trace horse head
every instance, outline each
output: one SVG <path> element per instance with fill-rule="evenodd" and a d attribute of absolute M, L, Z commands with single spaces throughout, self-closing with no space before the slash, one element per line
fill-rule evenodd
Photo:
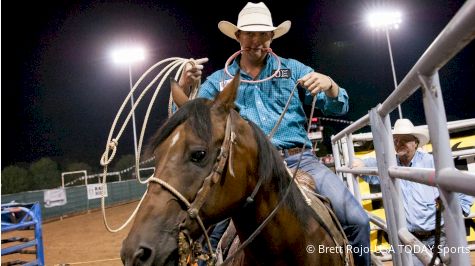
<path fill-rule="evenodd" d="M 148 184 L 146 194 L 137 213 L 133 226 L 123 244 L 121 252 L 122 261 L 127 265 L 177 265 L 179 256 L 178 243 L 179 232 L 184 232 L 188 238 L 193 239 L 203 234 L 203 229 L 198 220 L 202 221 L 205 227 L 229 216 L 233 208 L 242 205 L 249 186 L 246 179 L 241 177 L 254 168 L 256 163 L 257 147 L 252 137 L 253 131 L 234 109 L 234 103 L 240 80 L 238 74 L 213 101 L 205 99 L 192 100 L 183 105 L 156 133 L 152 141 L 153 152 L 156 159 L 154 176 Z M 239 152 L 247 155 L 241 156 L 239 161 L 233 159 Z"/>

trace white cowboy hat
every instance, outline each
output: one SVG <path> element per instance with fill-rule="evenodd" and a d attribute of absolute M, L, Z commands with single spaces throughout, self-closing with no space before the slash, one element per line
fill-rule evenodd
<path fill-rule="evenodd" d="M 274 33 L 273 40 L 285 34 L 289 31 L 291 24 L 292 23 L 288 20 L 282 23 L 276 27 L 273 26 L 272 17 L 270 11 L 267 7 L 263 2 L 258 3 L 254 3 L 248 2 L 244 8 L 240 12 L 238 17 L 237 26 L 227 21 L 221 21 L 218 23 L 218 27 L 222 33 L 231 38 L 236 39 L 235 33 L 239 30 L 243 31 L 256 32 L 264 32 L 273 31 Z"/>
<path fill-rule="evenodd" d="M 429 142 L 429 134 L 427 129 L 417 128 L 413 125 L 411 121 L 407 119 L 399 119 L 397 120 L 396 120 L 392 134 L 395 135 L 401 135 L 399 134 L 408 135 L 412 135 L 416 137 L 419 141 L 419 147 L 421 147 Z"/>

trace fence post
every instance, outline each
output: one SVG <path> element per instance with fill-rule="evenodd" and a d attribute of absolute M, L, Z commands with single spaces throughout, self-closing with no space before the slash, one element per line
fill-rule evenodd
<path fill-rule="evenodd" d="M 347 165 L 348 167 L 352 167 L 355 156 L 354 148 L 353 143 L 353 138 L 351 133 L 350 133 L 346 135 L 347 142 L 346 144 L 348 152 L 348 161 Z M 354 195 L 357 200 L 361 204 L 362 204 L 361 195 L 359 187 L 358 176 L 351 173 L 347 176 L 351 180 L 347 182 L 353 182 Z"/>
<path fill-rule="evenodd" d="M 340 156 L 340 151 L 339 146 L 341 143 L 341 141 L 339 140 L 332 143 L 332 150 L 334 159 L 335 171 L 339 178 L 343 181 L 343 173 L 339 171 L 336 171 L 336 168 L 337 169 L 342 166 Z M 332 137 L 333 139 L 333 136 Z"/>
<path fill-rule="evenodd" d="M 455 169 L 449 139 L 450 139 L 447 127 L 447 122 L 438 73 L 437 71 L 431 76 L 418 75 L 422 85 L 423 101 L 426 120 L 429 130 L 430 137 L 432 144 L 435 168 L 435 180 L 439 177 L 440 171 L 446 169 Z M 447 247 L 459 249 L 463 247 L 467 247 L 467 243 L 465 235 L 465 228 L 461 212 L 461 207 L 456 194 L 441 187 L 438 187 L 440 196 L 445 207 L 443 214 L 444 222 L 444 227 L 446 231 L 447 241 Z M 469 253 L 460 252 L 450 253 L 451 265 L 470 265 Z"/>
<path fill-rule="evenodd" d="M 405 251 L 403 244 L 399 238 L 398 233 L 400 229 L 407 227 L 405 214 L 402 202 L 399 181 L 397 178 L 390 178 L 388 168 L 397 165 L 394 153 L 394 145 L 392 137 L 390 120 L 388 114 L 383 118 L 379 115 L 377 111 L 380 106 L 379 103 L 376 107 L 371 109 L 369 113 L 371 128 L 373 135 L 373 141 L 375 149 L 384 207 L 387 223 L 390 243 L 394 252 L 393 257 L 394 261 L 394 265 L 413 265 L 412 254 Z"/>

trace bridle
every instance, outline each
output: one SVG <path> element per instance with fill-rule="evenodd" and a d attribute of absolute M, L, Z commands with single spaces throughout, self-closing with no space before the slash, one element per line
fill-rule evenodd
<path fill-rule="evenodd" d="M 226 118 L 225 136 L 217 157 L 210 174 L 204 179 L 202 187 L 199 189 L 193 202 L 191 203 L 176 189 L 157 175 L 149 179 L 149 182 L 155 182 L 159 184 L 186 205 L 188 217 L 196 220 L 203 232 L 211 257 L 201 249 L 201 244 L 197 241 L 193 242 L 181 225 L 179 225 L 178 252 L 180 257 L 179 262 L 179 266 L 184 266 L 193 261 L 198 257 L 207 261 L 209 265 L 213 265 L 216 261 L 216 255 L 212 248 L 207 231 L 198 213 L 206 200 L 211 189 L 221 178 L 226 162 L 228 162 L 228 167 L 232 175 L 234 175 L 232 164 L 233 145 L 235 142 L 236 135 L 234 131 L 234 124 L 233 122 L 237 113 L 231 111 Z"/>

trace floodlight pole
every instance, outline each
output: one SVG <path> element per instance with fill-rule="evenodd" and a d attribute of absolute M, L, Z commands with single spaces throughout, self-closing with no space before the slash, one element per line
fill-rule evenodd
<path fill-rule="evenodd" d="M 130 99 L 132 111 L 132 120 L 133 128 L 134 146 L 134 152 L 135 158 L 139 158 L 137 156 L 138 149 L 137 146 L 137 142 L 136 123 L 135 117 L 134 102 L 134 97 L 132 92 L 133 88 L 132 75 L 132 67 L 130 62 L 128 63 L 129 73 L 129 80 L 131 95 Z"/>
<path fill-rule="evenodd" d="M 394 90 L 398 89 L 397 88 L 397 82 L 395 70 L 394 63 L 393 59 L 391 45 L 390 43 L 389 30 L 387 26 L 385 29 L 385 32 L 387 41 L 390 58 L 392 71 L 393 78 L 394 84 Z M 400 104 L 398 106 L 399 118 L 401 119 L 403 118 L 402 114 L 402 110 Z"/>

